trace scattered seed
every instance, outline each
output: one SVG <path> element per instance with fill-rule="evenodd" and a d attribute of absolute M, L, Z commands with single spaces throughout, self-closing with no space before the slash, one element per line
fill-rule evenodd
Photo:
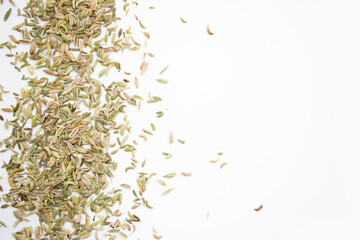
<path fill-rule="evenodd" d="M 212 160 L 209 162 L 214 163 L 215 163 L 219 161 L 219 157 L 218 159 Z"/>
<path fill-rule="evenodd" d="M 166 183 L 165 182 L 161 180 L 157 180 L 158 183 L 163 186 L 166 187 Z"/>
<path fill-rule="evenodd" d="M 255 211 L 259 211 L 262 210 L 263 206 L 264 205 L 260 205 L 259 207 L 254 209 Z"/>
<path fill-rule="evenodd" d="M 170 173 L 163 176 L 165 178 L 172 178 L 176 176 L 176 173 Z"/>
<path fill-rule="evenodd" d="M 168 80 L 162 79 L 156 79 L 157 82 L 164 84 L 168 84 L 169 83 Z"/>
<path fill-rule="evenodd" d="M 10 40 L 14 42 L 16 44 L 20 44 L 20 43 L 13 35 L 9 35 Z"/>
<path fill-rule="evenodd" d="M 221 169 L 229 163 L 225 162 L 220 165 L 220 169 Z"/>
<path fill-rule="evenodd" d="M 169 143 L 172 144 L 174 143 L 174 135 L 172 131 L 170 131 L 169 138 Z"/>
<path fill-rule="evenodd" d="M 159 239 L 158 240 L 162 238 L 163 237 L 155 234 L 153 235 L 155 239 Z"/>
<path fill-rule="evenodd" d="M 162 74 L 170 67 L 168 66 L 165 67 L 165 68 L 161 70 L 159 74 L 161 75 Z"/>
<path fill-rule="evenodd" d="M 147 134 L 149 135 L 153 135 L 152 132 L 149 131 L 145 129 L 142 130 L 142 131 Z"/>
<path fill-rule="evenodd" d="M 192 173 L 188 172 L 182 172 L 181 174 L 184 176 L 192 176 Z"/>
<path fill-rule="evenodd" d="M 2 221 L 0 221 L 0 225 L 4 226 L 2 227 L 7 227 L 7 225 Z"/>
<path fill-rule="evenodd" d="M 11 7 L 10 10 L 9 8 L 4 17 L 4 21 L 8 21 L 7 20 L 9 17 L 11 13 L 12 9 Z"/>
<path fill-rule="evenodd" d="M 141 28 L 146 29 L 146 28 L 139 19 L 139 23 L 141 27 Z"/>
<path fill-rule="evenodd" d="M 213 35 L 215 34 L 210 31 L 210 27 L 211 26 L 207 25 L 207 32 L 209 35 Z"/>
<path fill-rule="evenodd" d="M 168 189 L 161 194 L 163 196 L 167 195 L 175 189 L 176 188 L 171 188 L 169 189 Z"/>
<path fill-rule="evenodd" d="M 183 23 L 187 23 L 187 21 L 185 21 L 181 16 L 180 19 Z"/>

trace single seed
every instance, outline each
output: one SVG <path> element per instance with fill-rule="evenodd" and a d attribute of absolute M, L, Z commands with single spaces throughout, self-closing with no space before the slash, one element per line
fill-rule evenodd
<path fill-rule="evenodd" d="M 4 17 L 4 21 L 8 21 L 7 20 L 9 17 L 11 13 L 12 9 L 11 7 L 10 10 L 9 8 Z"/>
<path fill-rule="evenodd" d="M 170 67 L 168 66 L 165 67 L 165 68 L 161 70 L 159 74 L 161 75 L 162 74 Z"/>
<path fill-rule="evenodd" d="M 155 234 L 153 234 L 154 238 L 158 240 L 162 238 L 163 237 Z"/>
<path fill-rule="evenodd" d="M 163 176 L 165 178 L 172 178 L 176 176 L 176 173 L 170 173 Z"/>
<path fill-rule="evenodd" d="M 161 194 L 163 196 L 167 195 L 175 189 L 176 188 L 171 188 L 169 189 L 168 189 Z"/>
<path fill-rule="evenodd" d="M 220 169 L 221 169 L 229 163 L 225 162 L 220 165 Z"/>
<path fill-rule="evenodd" d="M 189 172 L 182 172 L 181 174 L 184 176 L 191 176 L 193 174 Z"/>
<path fill-rule="evenodd" d="M 14 42 L 16 44 L 20 44 L 20 43 L 14 36 L 10 34 L 9 36 L 10 40 Z"/>
<path fill-rule="evenodd" d="M 157 82 L 164 84 L 168 84 L 169 83 L 168 80 L 162 79 L 156 79 Z"/>
<path fill-rule="evenodd" d="M 259 207 L 254 209 L 255 211 L 259 211 L 262 210 L 263 206 L 264 205 L 260 205 Z"/>
<path fill-rule="evenodd" d="M 141 28 L 146 29 L 146 28 L 142 23 L 140 19 L 139 21 L 139 25 L 140 23 Z"/>
<path fill-rule="evenodd" d="M 219 161 L 219 158 L 218 158 L 214 160 L 209 161 L 212 163 L 215 163 Z"/>
<path fill-rule="evenodd" d="M 169 143 L 172 144 L 174 143 L 174 135 L 172 131 L 170 131 L 169 138 Z"/>
<path fill-rule="evenodd" d="M 142 131 L 147 134 L 152 135 L 153 135 L 151 132 L 145 129 L 142 130 Z"/>
<path fill-rule="evenodd" d="M 209 35 L 213 35 L 215 34 L 210 31 L 210 27 L 211 26 L 207 25 L 207 32 Z"/>

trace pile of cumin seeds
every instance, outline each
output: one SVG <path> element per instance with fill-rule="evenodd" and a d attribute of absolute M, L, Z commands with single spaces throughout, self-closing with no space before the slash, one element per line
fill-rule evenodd
<path fill-rule="evenodd" d="M 155 181 L 167 188 L 160 194 L 166 198 L 175 188 L 171 186 L 167 187 L 165 180 L 174 178 L 179 175 L 190 177 L 193 173 L 172 171 L 167 174 L 158 174 L 144 171 L 146 159 L 141 164 L 136 155 L 142 143 L 151 139 L 156 129 L 153 123 L 147 125 L 139 135 L 131 124 L 128 109 L 141 109 L 141 103 L 157 104 L 164 99 L 148 94 L 148 99 L 135 91 L 131 86 L 139 87 L 139 80 L 144 77 L 150 64 L 155 55 L 147 51 L 138 54 L 143 56 L 138 73 L 125 72 L 121 63 L 116 61 L 115 54 L 142 51 L 150 37 L 149 33 L 144 31 L 148 26 L 133 13 L 139 3 L 135 1 L 95 0 L 28 0 L 23 8 L 16 14 L 19 21 L 12 29 L 9 40 L 0 44 L 0 48 L 11 51 L 6 54 L 15 70 L 23 74 L 22 80 L 27 84 L 18 93 L 14 93 L 16 102 L 14 105 L 0 107 L 6 118 L 5 126 L 11 130 L 11 134 L 0 142 L 0 152 L 6 151 L 10 156 L 2 167 L 7 171 L 10 188 L 2 197 L 1 208 L 13 207 L 16 220 L 13 224 L 0 221 L 1 226 L 12 226 L 20 229 L 13 233 L 14 239 L 84 239 L 92 237 L 96 239 L 128 239 L 134 233 L 141 220 L 136 209 L 144 207 L 152 210 L 152 204 L 148 199 L 148 182 Z M 132 172 L 136 173 L 135 181 L 112 183 L 111 179 L 118 174 L 125 174 Z M 125 17 L 134 18 L 137 22 L 136 26 L 127 26 L 122 22 Z M 184 140 L 175 141 L 174 133 L 170 132 L 169 139 L 170 145 L 185 144 Z M 112 82 L 109 76 L 110 71 L 116 71 L 119 77 Z M 160 84 L 172 83 L 166 79 L 153 78 Z M 10 8 L 5 15 L 6 19 L 15 17 Z M 157 111 L 154 117 L 161 118 L 166 111 Z M 173 154 L 164 152 L 165 159 L 170 159 Z M 134 33 L 142 33 L 144 39 L 138 39 Z M 153 236 L 156 240 L 162 238 L 156 231 Z M 123 203 L 127 200 L 131 202 L 130 208 Z M 168 68 L 167 65 L 158 75 L 162 75 Z M 35 217 L 38 225 L 32 224 Z M 208 28 L 208 34 L 213 34 Z M 117 157 L 120 152 L 121 158 Z"/>
<path fill-rule="evenodd" d="M 6 48 L 12 51 L 7 55 L 16 70 L 24 73 L 22 78 L 28 85 L 15 94 L 16 104 L 1 108 L 5 112 L 11 135 L 2 140 L 4 150 L 12 155 L 3 165 L 7 172 L 10 190 L 4 194 L 2 208 L 13 207 L 16 220 L 12 227 L 22 226 L 22 229 L 13 233 L 14 239 L 84 239 L 94 235 L 96 239 L 104 239 L 126 238 L 134 232 L 140 219 L 134 212 L 138 207 L 152 208 L 144 196 L 147 185 L 155 173 L 139 172 L 133 189 L 128 183 L 109 190 L 110 181 L 119 165 L 111 156 L 120 150 L 133 160 L 128 168 L 136 169 L 139 165 L 135 155 L 137 147 L 135 139 L 132 143 L 126 140 L 131 133 L 131 126 L 126 114 L 126 108 L 137 107 L 141 99 L 126 93 L 129 86 L 129 81 L 114 81 L 107 85 L 96 77 L 106 77 L 111 68 L 121 71 L 121 64 L 111 59 L 111 53 L 139 49 L 142 45 L 132 37 L 130 29 L 118 28 L 116 22 L 122 22 L 116 15 L 116 5 L 128 15 L 131 7 L 128 3 L 110 0 L 98 1 L 93 0 L 77 1 L 46 1 L 30 0 L 22 10 L 18 18 L 24 20 L 13 27 L 14 33 L 9 36 L 9 41 L 0 44 L 0 48 Z M 133 197 L 133 206 L 129 209 L 123 207 L 123 198 L 129 195 L 122 186 L 131 189 L 130 193 Z M 38 218 L 38 225 L 23 227 L 34 215 Z M 151 96 L 150 103 L 161 101 L 161 97 Z M 117 141 L 112 144 L 112 136 L 116 136 Z M 95 75 L 96 69 L 101 69 L 99 75 Z M 134 0 L 131 5 L 138 5 Z M 15 52 L 19 47 L 21 51 Z"/>

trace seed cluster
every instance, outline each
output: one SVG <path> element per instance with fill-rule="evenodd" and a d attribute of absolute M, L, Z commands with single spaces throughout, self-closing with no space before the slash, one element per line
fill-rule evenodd
<path fill-rule="evenodd" d="M 113 240 L 119 236 L 125 239 L 134 232 L 140 219 L 134 212 L 139 207 L 152 208 L 144 194 L 151 179 L 158 174 L 138 171 L 134 189 L 131 184 L 123 183 L 117 188 L 109 189 L 111 180 L 118 166 L 118 162 L 113 159 L 113 155 L 122 152 L 125 158 L 131 159 L 129 166 L 121 166 L 125 173 L 145 166 L 146 159 L 140 164 L 136 157 L 136 152 L 139 145 L 135 138 L 147 142 L 156 130 L 154 123 L 143 129 L 141 134 L 134 136 L 127 112 L 129 108 L 141 109 L 141 102 L 153 104 L 163 101 L 161 97 L 148 94 L 148 99 L 136 94 L 130 94 L 131 83 L 139 89 L 139 80 L 146 72 L 149 66 L 146 57 L 156 57 L 151 52 L 144 52 L 138 75 L 123 71 L 120 62 L 114 61 L 114 54 L 142 49 L 150 38 L 146 25 L 135 15 L 136 26 L 143 35 L 141 41 L 135 40 L 131 27 L 125 28 L 121 18 L 117 16 L 120 10 L 122 18 L 129 16 L 132 8 L 138 5 L 138 1 L 92 0 L 28 0 L 24 8 L 17 10 L 17 18 L 24 20 L 13 27 L 14 33 L 9 35 L 9 40 L 0 44 L 0 50 L 5 48 L 11 51 L 5 55 L 11 59 L 10 64 L 18 71 L 24 73 L 22 80 L 26 81 L 27 86 L 18 93 L 14 93 L 16 104 L 0 109 L 10 116 L 7 120 L 0 114 L 0 119 L 11 134 L 0 142 L 1 152 L 7 152 L 11 155 L 2 167 L 6 169 L 10 188 L 2 197 L 2 208 L 13 207 L 16 220 L 13 227 L 23 222 L 29 222 L 29 217 L 37 216 L 39 221 L 38 225 L 25 227 L 12 234 L 16 240 L 75 239 L 85 239 L 94 235 L 96 239 L 105 239 Z M 166 179 L 171 179 L 177 176 L 176 171 L 158 177 L 156 182 L 167 188 L 161 195 L 169 194 L 176 188 L 167 186 Z M 126 78 L 106 84 L 104 79 L 113 68 Z M 122 199 L 130 193 L 133 205 L 127 211 Z M 14 17 L 11 7 L 4 15 L 4 21 Z M 171 130 L 168 138 L 170 146 L 176 143 L 174 134 Z M 170 82 L 162 77 L 154 79 L 162 85 Z M 156 111 L 156 118 L 162 118 L 166 111 Z M 0 84 L 0 102 L 6 92 Z M 171 153 L 162 152 L 165 159 L 173 158 Z M 180 172 L 183 177 L 190 177 L 192 172 Z M 154 228 L 154 239 L 162 238 Z M 158 74 L 163 75 L 170 66 L 166 66 Z M 213 35 L 208 25 L 206 33 Z M 185 140 L 177 139 L 180 144 L 185 144 Z M 0 221 L 0 226 L 7 227 L 4 222 Z M 224 162 L 220 165 L 221 169 L 228 163 Z M 20 45 L 23 50 L 16 51 Z M 13 0 L 8 1 L 15 7 Z M 111 143 L 115 137 L 117 142 Z M 183 23 L 188 22 L 180 18 Z M 216 163 L 219 159 L 210 162 Z"/>
<path fill-rule="evenodd" d="M 13 226 L 15 227 L 21 222 L 27 222 L 30 215 L 38 215 L 39 225 L 35 227 L 29 226 L 12 234 L 16 239 L 81 239 L 88 238 L 95 232 L 95 238 L 99 239 L 97 232 L 108 229 L 102 236 L 112 240 L 118 236 L 125 238 L 136 229 L 135 224 L 141 219 L 130 211 L 120 209 L 123 197 L 123 189 L 131 189 L 130 185 L 121 183 L 121 188 L 106 191 L 118 163 L 112 159 L 112 155 L 120 151 L 130 154 L 131 166 L 126 168 L 125 172 L 139 167 L 135 155 L 137 142 L 127 143 L 132 129 L 125 110 L 129 107 L 138 107 L 143 98 L 139 96 L 126 93 L 130 80 L 114 81 L 107 86 L 93 76 L 97 67 L 101 67 L 98 77 L 107 76 L 112 68 L 121 71 L 120 63 L 112 60 L 110 53 L 115 52 L 140 49 L 141 44 L 135 41 L 130 29 L 118 29 L 118 19 L 115 0 L 30 0 L 18 15 L 25 20 L 12 28 L 21 36 L 9 35 L 9 41 L 0 44 L 0 48 L 8 48 L 11 52 L 6 55 L 14 60 L 10 63 L 20 72 L 27 67 L 28 73 L 21 78 L 27 82 L 28 88 L 22 88 L 20 94 L 14 93 L 17 103 L 1 110 L 12 115 L 12 119 L 5 122 L 5 127 L 11 129 L 11 135 L 0 143 L 5 147 L 2 151 L 11 151 L 11 158 L 2 165 L 7 170 L 10 189 L 3 197 L 2 208 L 15 207 L 14 215 L 17 219 Z M 131 190 L 134 197 L 132 210 L 142 206 L 152 208 L 143 196 L 149 181 L 156 173 L 139 172 L 136 182 L 137 188 Z M 130 3 L 123 3 L 122 9 L 127 16 L 132 5 L 139 5 L 134 1 Z M 155 103 L 161 101 L 161 97 L 149 95 L 148 103 Z M 149 63 L 144 61 L 140 67 L 140 75 L 144 74 Z M 27 46 L 27 50 L 13 53 L 17 45 Z M 43 77 L 31 76 L 38 73 L 38 69 L 42 70 Z M 117 136 L 117 143 L 111 143 L 111 136 Z M 145 134 L 151 136 L 153 131 L 143 129 Z M 6 15 L 4 20 L 9 19 L 11 8 Z M 138 80 L 136 76 L 133 83 L 138 87 Z M 169 174 L 163 177 L 171 178 L 176 175 Z M 145 29 L 143 23 L 138 19 L 141 28 Z M 151 35 L 144 32 L 146 39 Z M 144 134 L 139 137 L 148 140 Z M 151 124 L 152 130 L 155 131 L 155 125 Z M 4 227 L 6 223 L 0 222 Z M 157 113 L 160 118 L 162 113 Z M 116 147 L 114 151 L 109 150 Z"/>

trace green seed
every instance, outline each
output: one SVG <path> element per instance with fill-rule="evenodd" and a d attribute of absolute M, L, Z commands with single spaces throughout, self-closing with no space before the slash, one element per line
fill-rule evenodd
<path fill-rule="evenodd" d="M 10 10 L 9 8 L 4 17 L 4 21 L 7 21 L 11 13 L 12 9 L 11 7 Z"/>

